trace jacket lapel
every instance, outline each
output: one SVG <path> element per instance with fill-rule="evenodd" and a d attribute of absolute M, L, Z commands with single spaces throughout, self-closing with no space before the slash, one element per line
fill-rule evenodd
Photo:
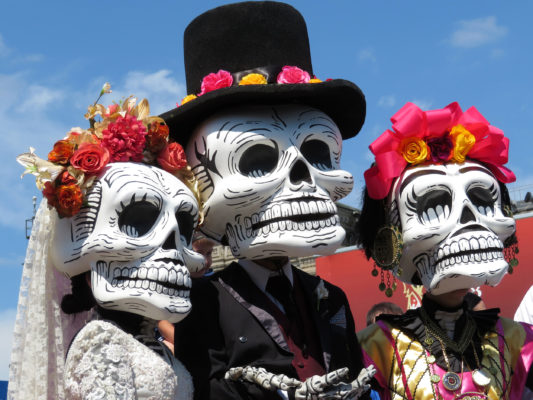
<path fill-rule="evenodd" d="M 331 339 L 329 321 L 328 317 L 330 313 L 328 299 L 323 299 L 318 302 L 318 297 L 315 291 L 321 280 L 317 277 L 307 274 L 293 266 L 293 273 L 299 280 L 306 298 L 306 301 L 310 308 L 310 312 L 319 337 L 323 356 L 324 364 L 326 371 L 329 371 L 331 356 Z"/>
<path fill-rule="evenodd" d="M 218 276 L 218 281 L 222 288 L 228 292 L 233 298 L 252 314 L 255 319 L 261 324 L 267 333 L 279 347 L 288 352 L 291 352 L 279 325 L 275 319 L 268 311 L 272 306 L 267 296 L 257 287 L 238 263 L 232 263 Z"/>

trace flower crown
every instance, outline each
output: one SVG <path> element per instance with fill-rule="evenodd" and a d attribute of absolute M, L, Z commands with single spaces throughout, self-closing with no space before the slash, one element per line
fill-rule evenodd
<path fill-rule="evenodd" d="M 514 173 L 504 166 L 508 159 L 509 139 L 504 136 L 503 131 L 493 126 L 473 106 L 463 113 L 458 103 L 454 102 L 442 109 L 423 111 L 413 103 L 407 103 L 391 118 L 392 130 L 387 130 L 369 146 L 375 157 L 375 164 L 364 173 L 368 195 L 374 199 L 384 199 L 389 193 L 393 180 L 401 174 L 406 167 L 422 163 L 439 164 L 449 162 L 463 163 L 467 158 L 479 161 L 486 165 L 501 183 L 510 183 L 516 180 Z"/>
<path fill-rule="evenodd" d="M 36 185 L 47 199 L 49 206 L 56 209 L 60 217 L 72 217 L 80 211 L 87 193 L 93 184 L 95 179 L 107 164 L 114 162 L 140 162 L 150 165 L 156 165 L 179 178 L 189 187 L 198 199 L 199 195 L 191 169 L 187 162 L 184 150 L 178 142 L 169 142 L 169 129 L 162 118 L 149 115 L 149 102 L 144 98 L 138 105 L 135 98 L 131 96 L 119 103 L 106 107 L 97 103 L 103 94 L 112 92 L 110 86 L 107 82 L 103 87 L 97 100 L 89 107 L 85 118 L 90 121 L 90 128 L 86 130 L 79 128 L 72 128 L 65 138 L 55 143 L 46 160 L 37 157 L 30 146 L 30 152 L 19 155 L 16 160 L 27 169 L 22 175 L 31 174 L 36 176 Z M 96 116 L 100 116 L 101 120 L 96 122 Z"/>
<path fill-rule="evenodd" d="M 240 86 L 245 85 L 259 85 L 272 83 L 268 78 L 271 74 L 267 73 L 251 72 L 246 74 L 241 77 L 242 74 L 234 74 L 239 79 L 234 79 L 234 75 L 227 71 L 222 69 L 217 72 L 208 74 L 202 80 L 200 93 L 187 95 L 181 102 L 176 104 L 177 107 L 197 98 L 209 92 L 223 88 L 230 87 L 236 85 Z M 323 82 L 315 77 L 311 77 L 309 73 L 295 66 L 284 66 L 277 75 L 275 83 L 280 84 L 320 83 Z"/>

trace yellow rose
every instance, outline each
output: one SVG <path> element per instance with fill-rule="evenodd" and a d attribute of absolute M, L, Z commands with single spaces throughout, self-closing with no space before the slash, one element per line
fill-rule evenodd
<path fill-rule="evenodd" d="M 323 81 L 317 78 L 313 78 L 309 80 L 309 83 L 320 83 Z"/>
<path fill-rule="evenodd" d="M 188 102 L 197 98 L 197 96 L 193 94 L 190 94 L 188 95 L 182 100 L 180 105 L 183 105 Z"/>
<path fill-rule="evenodd" d="M 461 125 L 455 125 L 450 132 L 451 139 L 454 146 L 451 160 L 455 162 L 461 163 L 465 161 L 465 158 L 474 145 L 476 141 L 475 136 L 466 129 Z"/>
<path fill-rule="evenodd" d="M 239 85 L 252 85 L 263 84 L 267 84 L 267 82 L 266 78 L 262 74 L 254 73 L 250 73 L 242 78 L 239 82 Z"/>
<path fill-rule="evenodd" d="M 421 139 L 417 137 L 410 137 L 402 140 L 399 150 L 406 161 L 411 164 L 417 164 L 425 161 L 428 155 L 428 149 L 426 143 Z"/>

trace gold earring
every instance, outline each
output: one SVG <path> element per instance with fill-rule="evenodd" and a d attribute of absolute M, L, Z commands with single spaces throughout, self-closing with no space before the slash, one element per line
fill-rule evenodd
<path fill-rule="evenodd" d="M 402 235 L 398 227 L 392 225 L 381 227 L 378 231 L 375 238 L 372 253 L 372 257 L 377 265 L 384 270 L 391 270 L 397 267 L 399 264 L 403 248 L 403 240 Z"/>

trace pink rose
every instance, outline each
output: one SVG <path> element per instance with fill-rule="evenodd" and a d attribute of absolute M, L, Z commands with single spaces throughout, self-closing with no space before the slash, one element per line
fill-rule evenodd
<path fill-rule="evenodd" d="M 277 77 L 277 83 L 284 84 L 288 84 L 307 83 L 310 81 L 310 77 L 309 73 L 295 66 L 284 66 L 280 72 Z"/>
<path fill-rule="evenodd" d="M 70 164 L 74 167 L 81 170 L 88 175 L 94 175 L 99 173 L 108 163 L 110 159 L 110 154 L 107 149 L 99 144 L 84 143 L 76 150 L 70 160 Z"/>
<path fill-rule="evenodd" d="M 202 95 L 208 92 L 218 89 L 232 86 L 233 82 L 233 78 L 231 74 L 227 71 L 223 70 L 220 70 L 216 73 L 211 73 L 203 78 L 201 85 L 201 91 L 198 95 Z"/>
<path fill-rule="evenodd" d="M 157 160 L 160 166 L 166 171 L 172 173 L 184 168 L 187 164 L 186 156 L 182 146 L 179 143 L 173 142 L 167 145 L 159 154 Z"/>

